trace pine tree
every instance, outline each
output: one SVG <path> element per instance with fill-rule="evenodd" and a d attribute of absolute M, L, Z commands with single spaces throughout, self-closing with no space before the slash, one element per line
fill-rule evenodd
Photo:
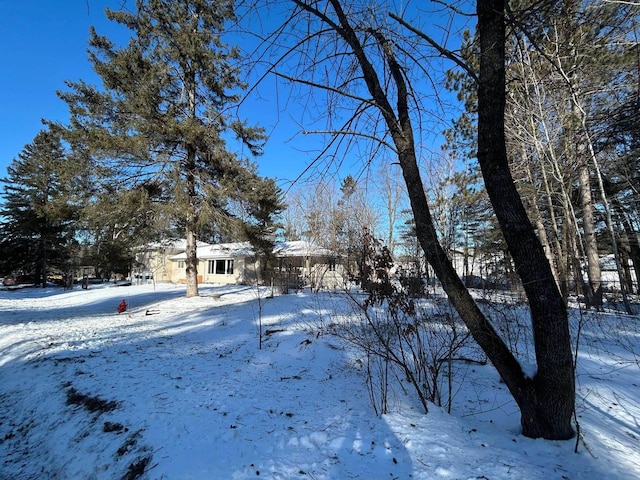
<path fill-rule="evenodd" d="M 132 189 L 141 183 L 170 184 L 173 222 L 182 226 L 187 242 L 186 254 L 187 296 L 198 296 L 196 245 L 199 230 L 212 224 L 224 225 L 235 216 L 233 212 L 257 190 L 275 185 L 259 177 L 248 159 L 230 152 L 226 139 L 235 137 L 246 151 L 254 155 L 261 153 L 264 136 L 261 130 L 229 115 L 239 101 L 238 92 L 244 88 L 235 65 L 239 59 L 238 50 L 223 43 L 221 39 L 226 23 L 234 18 L 233 1 L 179 0 L 137 0 L 135 13 L 106 10 L 107 17 L 133 31 L 128 45 L 118 48 L 107 38 L 91 30 L 90 61 L 103 84 L 101 89 L 82 82 L 68 82 L 71 91 L 59 94 L 70 106 L 71 120 L 68 130 L 69 138 L 86 145 L 101 167 L 109 170 L 115 184 Z"/>
<path fill-rule="evenodd" d="M 23 150 L 7 169 L 9 176 L 1 180 L 4 185 L 4 203 L 0 214 L 4 220 L 0 224 L 0 257 L 2 261 L 0 269 L 8 273 L 12 271 L 32 275 L 41 286 L 46 287 L 47 277 L 53 269 L 64 270 L 73 242 L 76 209 L 70 201 L 69 189 L 72 185 L 72 170 L 68 168 L 64 149 L 59 137 L 51 131 L 43 130 L 36 135 L 32 143 L 25 146 Z"/>
<path fill-rule="evenodd" d="M 273 217 L 280 214 L 284 208 L 281 191 L 272 179 L 265 179 L 251 191 L 245 202 L 243 209 L 247 216 L 242 223 L 242 236 L 248 239 L 257 254 L 261 259 L 264 270 L 270 270 L 275 264 L 274 248 L 275 244 L 276 230 L 280 225 L 275 223 Z M 250 177 L 253 173 L 247 172 Z"/>
<path fill-rule="evenodd" d="M 170 236 L 169 229 L 165 227 L 171 223 L 163 206 L 168 199 L 164 197 L 165 186 L 148 181 L 131 189 L 122 189 L 115 185 L 104 184 L 94 194 L 83 210 L 82 219 L 88 245 L 86 264 L 95 265 L 97 275 L 106 276 L 113 274 L 127 275 L 130 271 L 136 246 L 150 242 L 161 240 Z"/>

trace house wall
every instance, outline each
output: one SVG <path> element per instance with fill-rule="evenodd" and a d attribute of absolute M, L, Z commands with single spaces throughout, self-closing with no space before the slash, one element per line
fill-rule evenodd
<path fill-rule="evenodd" d="M 270 278 L 261 278 L 266 274 L 262 272 L 261 263 L 250 257 L 225 257 L 227 258 L 200 259 L 198 263 L 198 282 L 214 284 L 238 284 L 255 285 L 258 279 L 262 282 L 270 282 Z M 345 270 L 344 265 L 329 263 L 329 259 L 322 257 L 287 257 L 279 260 L 276 269 L 282 276 L 283 272 L 292 272 L 298 274 L 296 285 L 309 286 L 315 289 L 338 289 L 343 287 Z M 169 249 L 150 251 L 148 257 L 140 258 L 153 273 L 157 282 L 185 283 L 186 279 L 185 261 L 169 259 L 169 257 L 178 253 Z M 234 260 L 233 274 L 223 274 L 209 273 L 209 262 L 217 260 Z"/>
<path fill-rule="evenodd" d="M 310 269 L 310 273 L 309 278 L 312 288 L 317 289 L 327 289 L 336 290 L 344 287 L 345 269 L 343 265 L 338 264 L 334 264 L 332 269 L 329 264 L 315 264 Z"/>
<path fill-rule="evenodd" d="M 169 260 L 168 257 L 177 254 L 180 250 L 168 248 L 157 248 L 151 250 L 141 251 L 136 254 L 136 266 L 132 272 L 134 276 L 148 273 L 152 274 L 155 281 L 160 282 L 173 282 L 178 280 L 180 274 L 177 267 L 178 263 Z M 182 274 L 184 277 L 184 270 Z"/>
<path fill-rule="evenodd" d="M 202 278 L 202 283 L 231 284 L 240 284 L 244 283 L 244 277 L 245 261 L 241 258 L 234 258 L 233 274 L 223 274 L 209 273 L 209 262 L 216 259 L 204 259 L 199 261 L 198 268 L 198 273 Z M 229 259 L 218 259 L 221 260 L 231 260 Z"/>
<path fill-rule="evenodd" d="M 241 283 L 249 285 L 256 285 L 258 281 L 260 271 L 262 267 L 260 261 L 256 261 L 246 258 L 242 259 L 244 268 L 243 269 L 243 278 Z"/>
<path fill-rule="evenodd" d="M 167 267 L 168 275 L 168 281 L 172 283 L 186 283 L 186 268 L 184 262 L 177 261 L 173 260 L 167 260 L 168 269 Z"/>
<path fill-rule="evenodd" d="M 198 283 L 228 284 L 255 284 L 256 280 L 256 270 L 260 265 L 244 258 L 233 258 L 234 262 L 233 274 L 223 274 L 209 273 L 209 261 L 216 259 L 200 259 L 198 263 Z M 186 271 L 184 267 L 178 267 L 179 262 L 175 260 L 167 260 L 167 266 L 166 270 L 168 274 L 165 281 L 176 283 L 184 283 L 186 280 Z M 230 260 L 228 259 L 217 259 L 219 260 Z"/>

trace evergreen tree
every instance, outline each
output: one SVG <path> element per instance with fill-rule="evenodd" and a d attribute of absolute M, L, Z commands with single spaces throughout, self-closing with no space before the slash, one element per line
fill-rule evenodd
<path fill-rule="evenodd" d="M 99 276 L 107 277 L 116 274 L 126 275 L 130 273 L 135 247 L 149 242 L 158 241 L 171 236 L 170 229 L 166 228 L 171 222 L 163 205 L 168 201 L 164 194 L 166 187 L 152 182 L 147 182 L 130 189 L 121 189 L 116 185 L 105 184 L 96 191 L 84 209 L 82 218 L 88 245 L 86 264 L 94 265 Z"/>
<path fill-rule="evenodd" d="M 259 177 L 248 159 L 230 152 L 226 140 L 234 136 L 249 154 L 259 154 L 264 140 L 263 131 L 233 117 L 229 113 L 239 102 L 238 92 L 245 87 L 234 64 L 239 60 L 238 50 L 223 43 L 221 39 L 226 23 L 234 18 L 233 1 L 179 0 L 137 0 L 135 13 L 106 10 L 107 17 L 133 31 L 128 46 L 116 47 L 108 38 L 98 35 L 92 28 L 90 42 L 90 61 L 103 84 L 101 89 L 82 82 L 68 82 L 71 91 L 59 94 L 70 106 L 71 120 L 68 130 L 69 138 L 86 146 L 101 166 L 109 171 L 115 185 L 132 190 L 142 183 L 169 184 L 173 222 L 182 226 L 187 242 L 186 254 L 187 296 L 198 296 L 196 242 L 199 231 L 212 225 L 224 226 L 247 199 L 255 198 L 253 191 L 273 188 L 274 184 Z"/>
<path fill-rule="evenodd" d="M 275 258 L 273 251 L 275 244 L 276 230 L 280 225 L 274 222 L 274 215 L 279 215 L 284 209 L 283 194 L 272 179 L 266 179 L 255 188 L 247 198 L 243 209 L 247 218 L 243 219 L 242 226 L 242 234 L 252 245 L 257 254 L 263 261 L 263 268 L 268 271 L 274 266 Z M 250 171 L 246 173 L 253 175 Z"/>
<path fill-rule="evenodd" d="M 0 224 L 0 270 L 7 273 L 12 271 L 32 275 L 41 286 L 46 287 L 47 277 L 53 269 L 64 270 L 73 243 L 76 209 L 70 201 L 70 189 L 73 183 L 73 169 L 68 168 L 65 153 L 60 138 L 53 131 L 43 130 L 37 134 L 32 143 L 25 146 L 23 150 L 7 169 L 8 177 L 1 180 L 4 185 L 4 201 L 0 214 L 3 220 Z"/>

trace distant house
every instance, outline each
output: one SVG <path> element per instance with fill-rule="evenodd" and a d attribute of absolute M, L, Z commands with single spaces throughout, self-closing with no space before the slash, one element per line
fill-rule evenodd
<path fill-rule="evenodd" d="M 292 241 L 288 242 L 277 242 L 274 249 L 274 259 L 267 272 L 265 266 L 249 242 L 242 242 L 215 244 L 197 243 L 198 283 L 241 284 L 269 283 L 272 279 L 285 288 L 308 286 L 315 288 L 336 288 L 343 285 L 343 267 L 332 252 L 324 248 L 306 241 Z M 186 243 L 181 241 L 150 245 L 140 250 L 137 260 L 139 268 L 135 275 L 142 280 L 147 279 L 150 274 L 156 282 L 184 283 L 186 279 Z"/>
<path fill-rule="evenodd" d="M 198 283 L 239 284 L 248 283 L 255 280 L 255 269 L 252 258 L 255 254 L 249 242 L 237 242 L 235 243 L 212 244 L 201 245 L 197 247 L 198 268 Z M 184 250 L 168 257 L 168 261 L 174 265 L 173 271 L 175 275 L 170 279 L 174 283 L 184 283 L 186 279 L 185 263 L 186 259 L 186 252 Z"/>
<path fill-rule="evenodd" d="M 135 260 L 132 275 L 132 281 L 135 283 L 147 283 L 152 281 L 163 282 L 178 282 L 180 275 L 179 269 L 182 268 L 184 277 L 184 265 L 179 262 L 172 262 L 168 259 L 172 256 L 186 251 L 186 239 L 168 241 L 152 243 L 136 248 Z M 203 242 L 197 242 L 197 247 L 200 248 L 210 244 Z"/>
<path fill-rule="evenodd" d="M 273 268 L 282 280 L 288 282 L 288 286 L 309 286 L 315 289 L 334 289 L 342 287 L 345 281 L 346 273 L 345 267 L 342 263 L 342 259 L 327 249 L 306 241 L 290 241 L 277 243 L 274 249 L 274 253 L 277 259 L 277 264 Z"/>

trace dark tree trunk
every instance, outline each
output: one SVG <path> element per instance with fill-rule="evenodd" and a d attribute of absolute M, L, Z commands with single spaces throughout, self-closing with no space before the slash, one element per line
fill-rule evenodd
<path fill-rule="evenodd" d="M 185 264 L 186 276 L 186 297 L 192 297 L 199 295 L 197 272 L 198 261 L 197 254 L 197 242 L 196 233 L 197 215 L 195 201 L 195 180 L 193 171 L 195 167 L 195 150 L 188 147 L 187 152 L 188 159 L 187 164 L 186 180 L 187 198 L 186 226 L 185 230 L 186 236 L 186 260 Z"/>
<path fill-rule="evenodd" d="M 597 310 L 602 308 L 603 297 L 600 262 L 598 251 L 598 244 L 596 236 L 593 201 L 591 192 L 590 177 L 590 172 L 588 167 L 584 158 L 584 152 L 579 151 L 579 163 L 578 174 L 580 186 L 579 191 L 580 202 L 582 209 L 582 214 L 584 237 L 584 241 L 587 263 L 587 275 L 588 281 L 584 284 L 585 304 L 587 308 L 595 307 Z"/>
<path fill-rule="evenodd" d="M 613 192 L 613 184 L 605 180 L 605 187 L 607 191 L 607 195 L 612 199 L 612 205 L 618 216 L 623 226 L 622 248 L 626 250 L 626 254 L 632 263 L 635 274 L 636 289 L 634 288 L 633 279 L 629 277 L 629 286 L 628 291 L 632 292 L 640 293 L 640 249 L 639 234 L 634 229 L 619 200 L 615 196 L 615 192 Z M 631 277 L 630 270 L 626 276 Z M 626 269 L 628 271 L 628 265 L 623 265 Z M 629 262 L 625 260 L 625 264 Z"/>
<path fill-rule="evenodd" d="M 517 384 L 509 387 L 521 409 L 523 433 L 527 436 L 554 439 L 569 439 L 574 434 L 571 422 L 574 407 L 575 389 L 570 335 L 566 308 L 541 245 L 529 220 L 510 172 L 507 155 L 504 128 L 505 90 L 505 0 L 477 1 L 478 27 L 480 42 L 480 68 L 478 88 L 478 159 L 492 205 L 529 301 L 538 370 L 534 378 L 525 382 L 526 388 L 518 388 Z"/>
<path fill-rule="evenodd" d="M 640 245 L 638 239 L 638 234 L 632 230 L 628 233 L 629 237 L 629 256 L 632 262 L 634 270 L 635 276 L 635 293 L 640 294 Z M 630 290 L 633 292 L 633 279 Z"/>
<path fill-rule="evenodd" d="M 41 288 L 46 288 L 47 284 L 47 274 L 48 266 L 47 249 L 47 245 L 45 240 L 41 240 L 41 251 L 40 270 L 39 274 L 36 278 L 36 283 L 40 283 Z"/>

